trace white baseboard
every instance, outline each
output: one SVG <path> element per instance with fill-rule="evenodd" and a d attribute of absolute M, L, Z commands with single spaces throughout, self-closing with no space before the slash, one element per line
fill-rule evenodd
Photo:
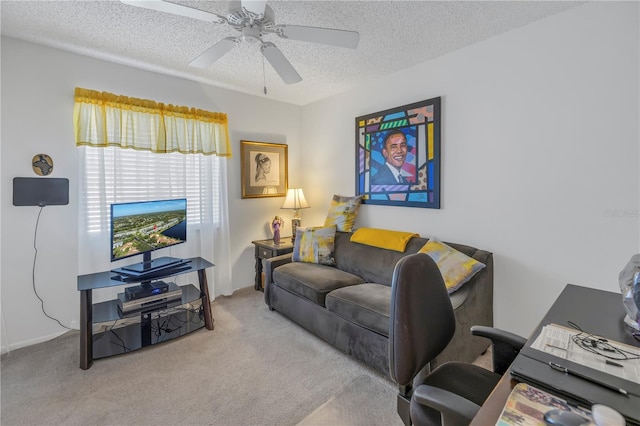
<path fill-rule="evenodd" d="M 44 342 L 50 340 L 59 336 L 67 332 L 67 330 L 63 331 L 52 334 L 46 336 L 42 336 L 35 339 L 27 340 L 7 345 L 3 345 L 0 349 L 0 353 L 3 354 L 25 347 Z"/>

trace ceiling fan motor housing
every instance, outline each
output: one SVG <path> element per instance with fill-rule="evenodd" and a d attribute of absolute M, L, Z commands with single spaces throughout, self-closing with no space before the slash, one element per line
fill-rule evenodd
<path fill-rule="evenodd" d="M 275 16 L 273 11 L 267 4 L 263 14 L 258 15 L 244 8 L 234 9 L 226 17 L 228 23 L 239 31 L 246 27 L 256 27 L 262 29 L 262 30 L 273 31 L 275 27 Z"/>

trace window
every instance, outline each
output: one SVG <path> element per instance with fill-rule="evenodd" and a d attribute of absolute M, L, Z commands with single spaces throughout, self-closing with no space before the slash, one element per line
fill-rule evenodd
<path fill-rule="evenodd" d="M 229 233 L 227 205 L 225 157 L 231 156 L 226 115 L 185 107 L 175 106 L 84 89 L 75 88 L 74 125 L 76 144 L 79 150 L 79 242 L 78 271 L 80 275 L 115 268 L 110 262 L 109 216 L 111 203 L 180 198 L 187 198 L 188 226 L 187 244 L 171 249 L 180 257 L 202 257 L 217 264 L 208 280 L 211 296 L 233 293 L 229 259 Z"/>
<path fill-rule="evenodd" d="M 158 154 L 147 151 L 140 151 L 115 147 L 99 148 L 84 146 L 80 148 L 82 157 L 80 183 L 80 205 L 84 231 L 88 233 L 108 232 L 109 216 L 109 205 L 113 203 L 180 198 L 184 197 L 188 198 L 188 224 L 197 229 L 201 223 L 209 223 L 216 227 L 220 225 L 221 211 L 220 176 L 220 157 L 197 154 L 186 155 L 179 153 Z"/>

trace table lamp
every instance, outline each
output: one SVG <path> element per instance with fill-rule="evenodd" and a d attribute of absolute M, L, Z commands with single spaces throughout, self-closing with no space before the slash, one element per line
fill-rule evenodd
<path fill-rule="evenodd" d="M 286 197 L 281 209 L 293 209 L 294 211 L 292 222 L 292 242 L 295 242 L 296 233 L 297 227 L 301 226 L 301 221 L 298 210 L 301 209 L 310 207 L 304 196 L 302 188 L 292 188 L 288 189 Z"/>

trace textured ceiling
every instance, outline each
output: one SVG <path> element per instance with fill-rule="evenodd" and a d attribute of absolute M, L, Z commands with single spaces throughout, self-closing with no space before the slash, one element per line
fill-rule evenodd
<path fill-rule="evenodd" d="M 258 45 L 241 44 L 207 69 L 190 68 L 189 62 L 222 38 L 238 35 L 231 27 L 126 5 L 114 0 L 102 1 L 11 1 L 1 0 L 0 7 L 2 35 L 63 49 L 98 58 L 203 82 L 264 97 L 263 86 L 266 79 L 268 98 L 299 105 L 304 105 L 411 66 L 576 6 L 580 2 L 527 1 L 268 1 L 275 14 L 276 24 L 314 26 L 359 31 L 361 44 L 354 50 L 280 38 L 274 34 L 265 35 L 264 40 L 275 43 L 302 77 L 303 82 L 286 86 L 268 63 L 263 61 Z M 229 11 L 229 1 L 178 1 L 173 2 L 224 15 Z"/>

